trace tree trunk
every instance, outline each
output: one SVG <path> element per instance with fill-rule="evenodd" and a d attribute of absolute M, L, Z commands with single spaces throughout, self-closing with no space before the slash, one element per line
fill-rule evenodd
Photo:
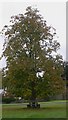
<path fill-rule="evenodd" d="M 27 107 L 32 108 L 40 108 L 40 104 L 38 104 L 38 102 L 36 100 L 36 95 L 35 84 L 33 80 L 32 83 L 32 94 L 30 100 L 30 102 L 27 106 Z"/>

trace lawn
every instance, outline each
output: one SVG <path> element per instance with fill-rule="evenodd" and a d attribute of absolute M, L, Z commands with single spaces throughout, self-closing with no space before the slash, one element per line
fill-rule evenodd
<path fill-rule="evenodd" d="M 66 101 L 64 100 L 61 101 L 57 100 L 59 101 L 54 101 L 44 102 L 40 102 L 41 108 L 39 109 L 27 109 L 26 107 L 27 103 L 12 104 L 3 104 L 2 108 L 3 108 L 2 114 L 2 118 L 66 118 Z"/>
<path fill-rule="evenodd" d="M 2 104 L 0 102 L 0 120 L 2 117 Z"/>

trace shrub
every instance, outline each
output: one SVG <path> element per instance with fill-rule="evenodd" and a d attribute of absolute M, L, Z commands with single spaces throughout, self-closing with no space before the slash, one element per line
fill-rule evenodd
<path fill-rule="evenodd" d="M 12 102 L 15 102 L 15 98 L 7 97 L 3 97 L 2 99 L 2 103 L 4 103 L 8 104 Z"/>

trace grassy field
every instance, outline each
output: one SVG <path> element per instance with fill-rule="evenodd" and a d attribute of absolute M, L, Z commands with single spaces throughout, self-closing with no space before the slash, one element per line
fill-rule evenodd
<path fill-rule="evenodd" d="M 2 108 L 3 108 L 2 114 L 2 118 L 66 118 L 66 101 L 58 101 L 60 100 L 56 101 L 42 102 L 40 103 L 41 107 L 40 109 L 27 109 L 26 107 L 27 103 L 12 104 L 3 104 Z"/>
<path fill-rule="evenodd" d="M 0 104 L 0 120 L 2 117 L 2 104 Z"/>

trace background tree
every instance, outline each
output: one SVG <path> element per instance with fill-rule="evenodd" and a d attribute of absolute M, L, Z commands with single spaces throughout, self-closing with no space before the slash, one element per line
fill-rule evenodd
<path fill-rule="evenodd" d="M 57 50 L 60 48 L 60 44 L 55 40 L 54 39 L 55 33 L 56 35 L 56 30 L 52 27 L 47 25 L 42 16 L 40 15 L 38 10 L 36 9 L 32 9 L 31 7 L 27 7 L 25 15 L 21 14 L 14 16 L 11 17 L 11 25 L 9 26 L 4 26 L 3 32 L 5 35 L 5 39 L 3 56 L 5 56 L 7 65 L 5 69 L 3 71 L 3 87 L 7 87 L 7 91 L 15 96 L 20 96 L 31 101 L 34 105 L 35 107 L 35 103 L 36 99 L 46 98 L 47 97 L 52 96 L 59 93 L 62 93 L 63 91 L 64 84 L 61 77 L 61 74 L 63 71 L 62 61 L 63 63 L 62 56 L 61 56 L 57 54 Z"/>
<path fill-rule="evenodd" d="M 64 61 L 63 64 L 64 70 L 62 75 L 61 75 L 63 80 L 64 80 L 66 85 L 64 86 L 66 86 L 65 95 L 66 99 L 68 99 L 68 61 Z"/>
<path fill-rule="evenodd" d="M 68 61 L 64 62 L 64 76 L 67 81 L 68 79 Z"/>

